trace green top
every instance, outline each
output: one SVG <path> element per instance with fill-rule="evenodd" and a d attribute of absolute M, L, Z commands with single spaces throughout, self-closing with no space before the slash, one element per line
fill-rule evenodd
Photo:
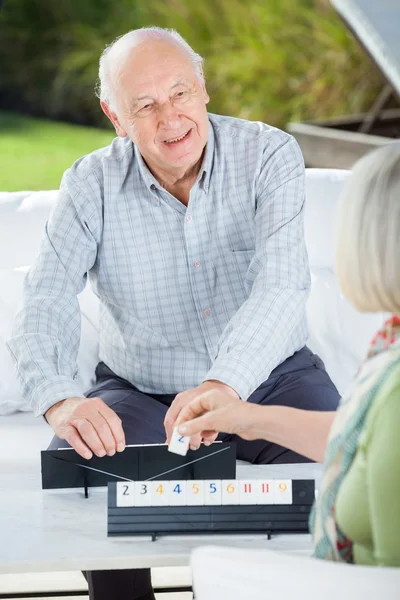
<path fill-rule="evenodd" d="M 368 413 L 363 432 L 359 439 L 355 456 L 351 466 L 344 479 L 338 493 L 336 501 L 336 517 L 338 525 L 345 535 L 353 541 L 354 561 L 359 564 L 369 565 L 400 566 L 400 364 L 386 381 L 377 395 Z"/>

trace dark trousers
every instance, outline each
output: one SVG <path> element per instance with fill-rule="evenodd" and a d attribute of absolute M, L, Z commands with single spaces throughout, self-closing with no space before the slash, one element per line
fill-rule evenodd
<path fill-rule="evenodd" d="M 277 367 L 266 381 L 259 386 L 248 399 L 249 402 L 265 405 L 281 405 L 313 411 L 335 411 L 339 402 L 338 391 L 330 379 L 320 358 L 305 347 Z M 99 397 L 118 414 L 122 421 L 127 444 L 164 443 L 166 438 L 163 422 L 166 413 L 176 394 L 166 395 L 147 394 L 140 391 L 127 381 L 113 373 L 104 363 L 99 363 L 96 370 L 96 384 L 85 396 L 90 397 Z M 146 569 L 133 570 L 95 571 L 84 573 L 89 585 L 89 596 L 91 600 L 135 600 L 141 598 L 152 598 L 150 571 Z M 237 445 L 237 458 L 256 464 L 268 464 L 309 462 L 308 459 L 290 450 L 264 440 L 246 441 L 236 436 L 221 434 L 218 438 L 224 441 L 235 441 Z M 53 449 L 68 446 L 67 442 L 54 437 L 48 449 Z"/>

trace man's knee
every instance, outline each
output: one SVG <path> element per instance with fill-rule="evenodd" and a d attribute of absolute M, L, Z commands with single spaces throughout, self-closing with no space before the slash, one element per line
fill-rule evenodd
<path fill-rule="evenodd" d="M 265 405 L 281 405 L 306 410 L 333 411 L 337 409 L 340 400 L 340 396 L 337 389 L 326 371 L 322 362 L 319 358 L 308 351 L 305 357 L 306 365 L 303 369 L 297 358 L 296 368 L 291 371 L 284 368 L 285 364 L 290 365 L 294 362 L 290 359 L 273 371 L 270 378 L 265 382 L 249 397 L 248 401 Z"/>

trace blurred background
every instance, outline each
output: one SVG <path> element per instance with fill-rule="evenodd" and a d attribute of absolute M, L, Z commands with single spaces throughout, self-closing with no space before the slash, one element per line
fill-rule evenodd
<path fill-rule="evenodd" d="M 368 111 L 385 84 L 384 77 L 327 0 L 4 0 L 0 20 L 0 191 L 54 189 L 58 187 L 62 173 L 80 156 L 109 143 L 114 136 L 113 130 L 103 114 L 94 93 L 100 53 L 113 39 L 131 29 L 152 25 L 175 28 L 205 59 L 205 72 L 210 99 L 209 112 L 262 121 L 286 129 L 288 123 L 322 119 Z"/>

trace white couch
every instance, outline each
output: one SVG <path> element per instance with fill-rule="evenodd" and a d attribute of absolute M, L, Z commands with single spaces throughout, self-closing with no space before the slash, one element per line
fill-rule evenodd
<path fill-rule="evenodd" d="M 334 272 L 335 224 L 338 200 L 343 183 L 348 176 L 348 171 L 316 169 L 306 169 L 307 205 L 305 219 L 305 232 L 312 276 L 312 289 L 308 303 L 308 314 L 310 335 L 308 345 L 322 357 L 331 376 L 341 393 L 345 391 L 352 379 L 363 357 L 369 340 L 384 318 L 381 314 L 361 315 L 342 296 Z M 26 461 L 41 448 L 45 447 L 51 436 L 51 431 L 42 419 L 35 419 L 29 411 L 29 405 L 20 396 L 11 360 L 5 348 L 5 340 L 10 334 L 13 317 L 20 302 L 24 275 L 28 266 L 32 263 L 39 250 L 42 232 L 49 212 L 57 197 L 57 191 L 0 193 L 0 416 L 0 470 L 2 457 L 6 455 L 8 461 Z M 98 300 L 88 286 L 80 296 L 82 315 L 82 337 L 79 358 L 80 378 L 85 389 L 91 386 L 98 357 Z M 7 455 L 2 451 L 8 447 Z"/>
<path fill-rule="evenodd" d="M 304 556 L 264 550 L 250 550 L 229 548 L 201 547 L 192 553 L 191 561 L 194 589 L 197 600 L 259 600 L 270 598 L 277 600 L 338 600 L 342 598 L 346 600 L 375 600 L 379 598 L 386 600 L 397 600 L 400 596 L 400 569 L 375 567 L 357 566 L 318 560 L 312 560 Z"/>

